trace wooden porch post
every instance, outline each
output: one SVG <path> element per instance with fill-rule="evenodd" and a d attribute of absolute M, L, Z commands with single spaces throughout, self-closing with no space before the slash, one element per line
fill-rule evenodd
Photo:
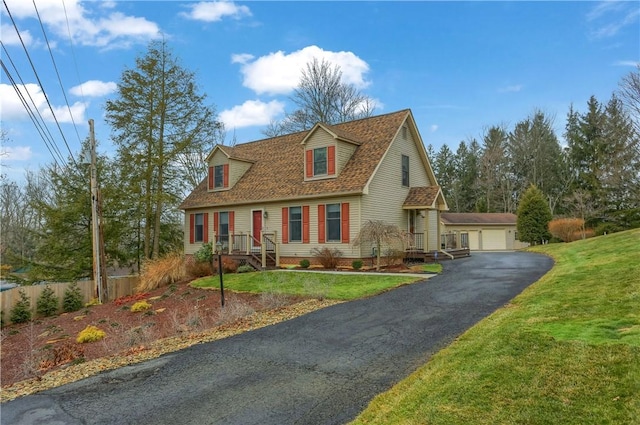
<path fill-rule="evenodd" d="M 276 263 L 275 265 L 276 267 L 280 267 L 280 244 L 276 241 L 278 241 L 277 235 L 277 231 L 274 231 L 274 235 L 275 253 L 275 259 Z"/>
<path fill-rule="evenodd" d="M 266 246 L 263 239 L 263 233 L 264 232 L 260 231 L 261 255 L 262 268 L 265 269 L 267 264 L 266 255 Z"/>
<path fill-rule="evenodd" d="M 250 255 L 251 251 L 252 240 L 252 236 L 250 232 L 246 234 L 246 255 Z"/>

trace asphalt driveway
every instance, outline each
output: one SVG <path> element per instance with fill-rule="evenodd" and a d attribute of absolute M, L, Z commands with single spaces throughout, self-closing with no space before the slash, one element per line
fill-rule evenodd
<path fill-rule="evenodd" d="M 51 390 L 5 403 L 0 406 L 0 423 L 5 424 L 236 424 L 240 425 L 327 424 L 342 424 L 354 418 L 374 396 L 388 389 L 427 361 L 429 357 L 477 322 L 507 302 L 552 268 L 552 260 L 542 255 L 513 252 L 475 254 L 471 257 L 443 263 L 445 271 L 442 275 L 370 298 L 333 306 L 290 321 L 226 339 L 196 346 L 140 364 L 109 372 Z"/>

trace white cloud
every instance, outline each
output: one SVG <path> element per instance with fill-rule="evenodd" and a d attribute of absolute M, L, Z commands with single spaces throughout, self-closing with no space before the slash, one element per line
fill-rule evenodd
<path fill-rule="evenodd" d="M 53 114 L 59 123 L 70 123 L 74 122 L 77 124 L 85 121 L 85 114 L 88 104 L 83 102 L 76 102 L 69 107 L 65 106 L 53 106 L 53 113 L 48 109 L 41 111 L 43 118 L 48 121 L 54 121 Z"/>
<path fill-rule="evenodd" d="M 220 120 L 225 124 L 225 128 L 229 129 L 263 125 L 267 125 L 277 116 L 284 112 L 285 103 L 274 100 L 267 103 L 257 100 L 249 100 L 240 105 L 235 106 L 229 110 L 222 111 L 220 114 Z"/>
<path fill-rule="evenodd" d="M 222 20 L 225 17 L 231 17 L 237 19 L 239 19 L 244 16 L 251 16 L 251 10 L 246 6 L 240 6 L 231 1 L 215 1 L 213 2 L 200 2 L 189 6 L 191 12 L 187 13 L 181 13 L 181 15 L 189 19 L 210 22 L 214 22 Z"/>
<path fill-rule="evenodd" d="M 254 56 L 250 54 L 244 53 L 246 54 L 233 54 L 232 57 L 232 63 L 237 63 L 244 64 L 248 62 L 254 58 Z"/>
<path fill-rule="evenodd" d="M 432 124 L 430 127 L 430 132 L 433 133 L 437 131 L 439 127 L 437 124 Z"/>
<path fill-rule="evenodd" d="M 607 38 L 615 36 L 624 28 L 630 25 L 637 24 L 640 17 L 640 9 L 638 9 L 636 2 L 607 1 L 596 4 L 586 16 L 587 23 L 590 25 L 590 36 L 595 39 Z"/>
<path fill-rule="evenodd" d="M 47 104 L 46 99 L 39 86 L 35 84 L 27 84 L 25 85 L 17 85 L 19 90 L 31 110 L 35 107 L 40 113 L 45 121 L 54 122 L 54 113 L 59 123 L 71 123 L 70 109 L 76 123 L 84 121 L 84 114 L 88 105 L 82 102 L 75 102 L 69 109 L 66 105 L 62 106 L 53 106 L 53 114 Z M 25 120 L 29 118 L 29 114 L 12 86 L 5 84 L 0 84 L 0 110 L 3 120 Z"/>
<path fill-rule="evenodd" d="M 617 66 L 626 66 L 635 67 L 640 66 L 640 62 L 636 61 L 617 61 L 612 65 Z"/>
<path fill-rule="evenodd" d="M 14 26 L 2 24 L 0 27 L 0 33 L 2 40 L 3 44 L 7 46 L 17 46 L 21 45 L 20 38 L 21 38 L 25 45 L 29 46 L 33 44 L 34 40 L 31 34 L 28 30 L 20 31 L 20 37 L 18 35 L 15 30 Z"/>
<path fill-rule="evenodd" d="M 500 88 L 498 91 L 502 93 L 516 92 L 520 92 L 523 88 L 523 85 L 521 84 L 517 84 L 519 85 L 511 85 Z"/>
<path fill-rule="evenodd" d="M 28 114 L 20 99 L 12 85 L 4 84 L 0 84 L 0 110 L 3 120 L 11 120 L 28 119 Z M 37 84 L 27 84 L 25 85 L 18 85 L 18 89 L 31 108 L 33 108 L 31 101 L 32 98 L 37 109 L 40 110 L 46 105 L 46 100 L 40 88 Z"/>
<path fill-rule="evenodd" d="M 358 88 L 364 88 L 370 84 L 365 79 L 365 75 L 369 70 L 369 65 L 353 53 L 344 51 L 337 52 L 327 51 L 313 45 L 288 54 L 278 51 L 255 59 L 250 54 L 237 54 L 232 56 L 232 62 L 242 64 L 241 71 L 243 75 L 243 85 L 253 90 L 258 94 L 288 94 L 296 87 L 300 79 L 301 73 L 305 66 L 315 58 L 328 61 L 333 65 L 339 66 L 342 72 L 342 81 Z"/>
<path fill-rule="evenodd" d="M 99 97 L 107 95 L 116 91 L 117 87 L 117 84 L 113 82 L 105 82 L 97 80 L 91 80 L 76 86 L 75 86 L 70 89 L 70 93 L 76 96 Z"/>
<path fill-rule="evenodd" d="M 3 147 L 0 152 L 0 156 L 5 160 L 18 161 L 29 161 L 32 157 L 32 152 L 30 146 L 18 146 L 14 147 Z"/>
<path fill-rule="evenodd" d="M 134 42 L 144 42 L 160 36 L 160 30 L 157 24 L 142 17 L 127 16 L 119 12 L 111 11 L 99 2 L 81 2 L 77 0 L 67 0 L 63 2 L 56 0 L 38 0 L 37 4 L 38 12 L 43 23 L 47 28 L 61 38 L 68 39 L 70 33 L 75 43 L 89 46 L 110 47 L 108 48 L 127 46 Z M 6 0 L 13 17 L 17 19 L 38 18 L 32 2 L 21 0 Z"/>

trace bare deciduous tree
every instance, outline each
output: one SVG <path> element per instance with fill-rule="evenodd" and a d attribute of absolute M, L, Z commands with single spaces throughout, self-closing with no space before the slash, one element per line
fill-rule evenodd
<path fill-rule="evenodd" d="M 310 129 L 314 125 L 319 122 L 333 124 L 371 116 L 375 106 L 374 100 L 363 94 L 354 85 L 342 82 L 342 72 L 339 66 L 332 66 L 330 62 L 314 58 L 311 62 L 307 63 L 300 80 L 291 99 L 298 109 L 286 114 L 283 120 L 271 122 L 263 132 L 266 136 L 271 137 Z"/>
<path fill-rule="evenodd" d="M 640 63 L 633 72 L 631 72 L 622 79 L 619 85 L 619 90 L 620 98 L 624 104 L 628 112 L 637 133 L 640 134 Z"/>
<path fill-rule="evenodd" d="M 370 243 L 376 247 L 376 270 L 380 270 L 380 263 L 382 247 L 383 244 L 392 244 L 396 242 L 404 245 L 408 240 L 408 234 L 397 226 L 380 220 L 368 220 L 362 227 L 358 233 L 352 244 L 355 246 L 359 246 L 368 243 Z"/>

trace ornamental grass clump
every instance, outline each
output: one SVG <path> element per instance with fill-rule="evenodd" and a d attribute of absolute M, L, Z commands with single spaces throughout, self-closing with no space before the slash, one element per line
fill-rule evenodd
<path fill-rule="evenodd" d="M 148 310 L 153 306 L 145 300 L 143 300 L 135 303 L 131 306 L 130 311 L 135 312 L 139 312 L 143 311 Z"/>
<path fill-rule="evenodd" d="M 106 336 L 105 332 L 93 325 L 89 325 L 79 333 L 76 339 L 76 342 L 81 343 L 86 343 L 98 341 L 102 340 Z"/>
<path fill-rule="evenodd" d="M 150 260 L 144 263 L 140 277 L 140 282 L 137 287 L 137 292 L 146 292 L 164 286 L 179 282 L 186 278 L 185 263 L 183 257 L 180 253 L 172 253 L 160 259 L 154 260 Z"/>

